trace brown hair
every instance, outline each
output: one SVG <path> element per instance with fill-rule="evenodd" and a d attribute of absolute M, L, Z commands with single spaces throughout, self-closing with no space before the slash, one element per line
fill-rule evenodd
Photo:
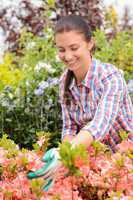
<path fill-rule="evenodd" d="M 86 41 L 88 42 L 90 41 L 92 36 L 91 29 L 87 23 L 83 18 L 84 17 L 82 17 L 78 15 L 68 15 L 66 16 L 65 16 L 58 20 L 57 24 L 56 24 L 54 32 L 55 32 L 55 35 L 59 33 L 67 32 L 71 31 L 75 31 L 84 35 Z M 65 82 L 64 91 L 64 98 L 65 98 L 69 97 L 68 92 L 69 94 L 69 90 L 68 89 L 74 75 L 72 71 L 70 70 L 68 70 L 68 71 Z"/>

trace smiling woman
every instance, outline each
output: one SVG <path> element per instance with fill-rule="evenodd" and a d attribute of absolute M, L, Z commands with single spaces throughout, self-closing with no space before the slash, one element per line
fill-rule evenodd
<path fill-rule="evenodd" d="M 120 131 L 124 131 L 130 133 L 130 140 L 133 133 L 133 106 L 127 90 L 127 87 L 121 71 L 111 64 L 102 62 L 93 58 L 92 55 L 92 51 L 94 46 L 94 42 L 92 38 L 90 29 L 82 17 L 74 15 L 70 15 L 62 18 L 57 22 L 55 29 L 55 40 L 59 56 L 66 66 L 66 70 L 61 77 L 60 82 L 60 88 L 59 92 L 62 111 L 63 126 L 62 131 L 62 142 L 67 140 L 71 142 L 73 148 L 82 143 L 87 149 L 95 139 L 107 145 L 113 153 L 116 151 L 116 145 L 121 142 Z M 58 149 L 53 148 L 46 153 L 47 157 L 48 166 L 30 174 L 29 173 L 29 178 L 36 178 L 41 176 L 45 177 L 50 185 L 55 176 L 57 171 L 61 165 L 59 161 L 59 156 Z M 49 185 L 46 185 L 46 189 L 48 189 Z"/>
<path fill-rule="evenodd" d="M 91 55 L 90 50 L 92 49 L 93 45 L 93 41 L 87 42 L 84 39 L 84 35 L 80 34 L 77 34 L 76 31 L 69 31 L 71 32 L 66 32 L 59 34 L 56 35 L 55 39 L 59 53 L 59 58 L 64 62 L 66 66 L 69 70 L 73 71 L 76 77 L 77 82 L 79 82 L 84 78 L 86 73 L 88 70 L 88 66 L 90 65 L 91 59 Z M 67 41 L 66 39 L 67 37 Z"/>

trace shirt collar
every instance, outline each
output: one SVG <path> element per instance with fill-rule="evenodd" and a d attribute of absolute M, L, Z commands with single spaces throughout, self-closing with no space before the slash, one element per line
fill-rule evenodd
<path fill-rule="evenodd" d="M 92 59 L 92 62 L 86 75 L 84 79 L 85 80 L 82 80 L 81 84 L 88 88 L 91 88 L 91 86 L 93 79 L 95 75 L 95 70 L 97 62 L 97 60 L 96 59 Z M 70 91 L 74 86 L 76 86 L 76 80 L 77 79 L 73 78 L 69 86 Z"/>

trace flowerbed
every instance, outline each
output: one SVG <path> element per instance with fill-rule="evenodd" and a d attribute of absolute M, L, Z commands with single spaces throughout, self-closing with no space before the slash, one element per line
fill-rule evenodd
<path fill-rule="evenodd" d="M 28 170 L 35 170 L 41 167 L 44 163 L 40 159 L 43 153 L 42 148 L 43 143 L 39 142 L 37 143 L 40 147 L 40 149 L 31 151 L 24 149 L 20 150 L 14 142 L 10 140 L 4 135 L 2 139 L 0 139 L 0 199 L 3 200 L 105 200 L 109 199 L 118 200 L 129 200 L 133 199 L 133 141 L 127 141 L 129 140 L 122 141 L 122 143 L 118 145 L 118 151 L 112 155 L 106 147 L 96 141 L 86 152 L 83 148 L 79 147 L 75 150 L 71 149 L 70 143 L 62 144 L 60 146 L 60 153 L 62 161 L 65 164 L 60 169 L 53 185 L 48 192 L 44 192 L 41 188 L 46 181 L 41 178 L 33 180 L 28 180 L 26 176 Z"/>

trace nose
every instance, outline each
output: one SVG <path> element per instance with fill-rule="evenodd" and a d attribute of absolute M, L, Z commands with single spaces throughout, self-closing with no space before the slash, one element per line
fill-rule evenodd
<path fill-rule="evenodd" d="M 64 58 L 66 62 L 67 60 L 67 62 L 72 60 L 73 56 L 71 52 L 65 52 Z"/>

